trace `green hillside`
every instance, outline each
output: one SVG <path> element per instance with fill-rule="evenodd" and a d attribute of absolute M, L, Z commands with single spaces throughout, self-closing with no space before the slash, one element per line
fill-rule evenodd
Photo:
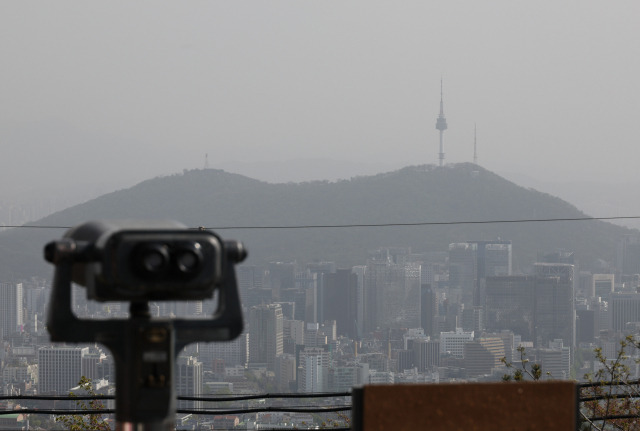
<path fill-rule="evenodd" d="M 550 195 L 523 188 L 475 165 L 461 164 L 439 168 L 432 166 L 415 166 L 388 173 L 335 182 L 319 182 L 271 184 L 218 170 L 195 170 L 176 175 L 152 179 L 125 190 L 121 190 L 54 214 L 32 225 L 71 226 L 90 219 L 111 218 L 151 218 L 174 219 L 193 227 L 334 225 L 497 220 L 584 217 L 583 213 L 571 205 Z M 562 249 L 575 251 L 582 265 L 588 265 L 596 259 L 613 260 L 616 244 L 630 230 L 600 221 L 469 224 L 340 228 L 268 229 L 235 229 L 218 231 L 223 237 L 243 240 L 250 251 L 250 262 L 257 263 L 273 260 L 334 260 L 341 266 L 365 263 L 367 250 L 383 246 L 411 246 L 416 251 L 444 251 L 451 242 L 500 239 L 513 241 L 514 266 L 524 268 L 533 263 L 538 252 Z M 31 275 L 50 276 L 51 268 L 42 261 L 42 247 L 47 241 L 61 236 L 65 229 L 16 229 L 0 234 L 0 274 L 3 280 L 23 279 Z"/>

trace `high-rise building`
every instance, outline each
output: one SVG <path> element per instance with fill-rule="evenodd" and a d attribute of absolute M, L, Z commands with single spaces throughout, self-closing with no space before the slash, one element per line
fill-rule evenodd
<path fill-rule="evenodd" d="M 327 345 L 328 341 L 327 335 L 320 329 L 320 324 L 316 323 L 307 323 L 304 335 L 304 345 L 307 347 L 321 347 Z"/>
<path fill-rule="evenodd" d="M 461 328 L 457 328 L 456 331 L 444 332 L 440 333 L 440 354 L 449 354 L 456 358 L 464 358 L 464 344 L 474 339 L 474 332 L 464 332 Z"/>
<path fill-rule="evenodd" d="M 198 361 L 195 357 L 189 356 L 179 356 L 176 364 L 175 375 L 176 395 L 197 396 L 203 394 L 203 374 L 202 363 Z M 180 400 L 178 403 L 178 408 L 193 409 L 197 409 L 202 408 L 202 401 L 192 401 Z"/>
<path fill-rule="evenodd" d="M 106 362 L 107 357 L 104 352 L 100 349 L 94 349 L 94 351 L 89 351 L 81 357 L 81 365 L 83 372 L 83 376 L 89 379 L 94 380 L 98 380 L 104 377 L 103 363 Z"/>
<path fill-rule="evenodd" d="M 575 346 L 575 320 L 574 287 L 575 266 L 571 264 L 553 263 L 537 263 L 534 265 L 536 276 L 535 301 L 535 338 L 536 346 L 544 346 L 550 341 L 557 339 L 562 339 L 565 346 L 571 347 Z"/>
<path fill-rule="evenodd" d="M 597 320 L 597 311 L 592 309 L 581 309 L 576 311 L 576 341 L 578 344 L 583 343 L 593 343 L 597 334 L 598 323 Z"/>
<path fill-rule="evenodd" d="M 449 245 L 449 287 L 453 296 L 452 301 L 472 305 L 477 273 L 477 245 L 474 243 L 454 243 Z"/>
<path fill-rule="evenodd" d="M 286 318 L 283 322 L 283 335 L 284 339 L 292 339 L 295 345 L 304 345 L 305 327 L 305 322 L 298 320 L 288 320 Z"/>
<path fill-rule="evenodd" d="M 270 262 L 268 268 L 268 283 L 272 293 L 272 300 L 275 301 L 288 300 L 283 296 L 283 291 L 293 289 L 295 286 L 295 272 L 297 266 L 295 262 Z"/>
<path fill-rule="evenodd" d="M 599 297 L 603 300 L 608 301 L 611 295 L 614 291 L 615 282 L 615 278 L 614 274 L 592 274 L 592 281 L 593 285 L 592 290 L 595 297 Z"/>
<path fill-rule="evenodd" d="M 365 318 L 365 282 L 366 266 L 362 265 L 363 266 L 356 266 L 352 268 L 352 273 L 356 275 L 357 278 L 356 283 L 356 335 L 355 339 L 359 339 L 362 338 L 363 334 Z"/>
<path fill-rule="evenodd" d="M 5 337 L 16 332 L 21 332 L 24 324 L 23 305 L 23 285 L 20 283 L 16 284 L 6 283 L 0 283 L 0 336 Z"/>
<path fill-rule="evenodd" d="M 418 339 L 412 341 L 411 348 L 413 356 L 413 363 L 419 372 L 429 371 L 432 367 L 439 365 L 440 351 L 440 342 L 427 339 Z"/>
<path fill-rule="evenodd" d="M 625 275 L 640 274 L 640 235 L 636 234 L 624 235 L 619 245 L 617 256 L 617 266 L 620 273 Z"/>
<path fill-rule="evenodd" d="M 324 320 L 335 320 L 337 327 L 337 334 L 345 336 L 354 339 L 357 335 L 357 299 L 358 279 L 357 275 L 353 273 L 351 269 L 338 269 L 333 273 L 329 273 L 324 275 L 323 300 L 323 312 Z"/>
<path fill-rule="evenodd" d="M 421 326 L 421 292 L 420 275 L 421 266 L 417 263 L 413 262 L 402 264 L 397 264 L 386 261 L 374 261 L 370 260 L 367 265 L 365 281 L 365 316 L 366 330 L 371 331 L 377 328 L 415 328 Z"/>
<path fill-rule="evenodd" d="M 640 322 L 640 293 L 615 293 L 611 295 L 609 303 L 609 309 L 611 321 L 611 328 L 616 331 L 623 331 L 627 323 L 634 322 Z"/>
<path fill-rule="evenodd" d="M 487 277 L 486 282 L 485 315 L 485 323 L 487 331 L 498 331 L 508 329 L 519 335 L 525 340 L 533 340 L 534 334 L 535 319 L 534 312 L 536 276 L 498 276 L 496 277 Z"/>
<path fill-rule="evenodd" d="M 460 291 L 460 301 L 468 306 L 474 305 L 484 307 L 486 284 L 486 277 L 511 275 L 512 269 L 512 246 L 511 241 L 475 241 L 471 242 L 449 244 L 449 287 Z"/>
<path fill-rule="evenodd" d="M 359 383 L 358 378 L 360 373 L 360 369 L 357 364 L 352 363 L 350 364 L 334 365 L 329 368 L 329 386 L 328 390 L 335 392 L 346 392 L 350 390 Z"/>
<path fill-rule="evenodd" d="M 89 347 L 73 347 L 65 346 L 57 347 L 49 346 L 38 349 L 38 392 L 41 394 L 53 394 L 64 395 L 68 394 L 69 390 L 77 385 L 83 375 L 82 360 L 83 356 L 89 354 Z"/>
<path fill-rule="evenodd" d="M 249 312 L 249 359 L 250 363 L 265 363 L 269 370 L 274 370 L 275 362 L 275 358 L 283 353 L 283 320 L 281 307 L 277 304 L 269 304 L 252 307 Z"/>
<path fill-rule="evenodd" d="M 297 368 L 295 355 L 286 353 L 276 357 L 275 375 L 276 383 L 279 391 L 286 392 L 294 391 L 295 389 L 294 385 L 297 379 Z"/>
<path fill-rule="evenodd" d="M 481 337 L 476 340 L 468 342 L 464 344 L 464 363 L 468 376 L 476 376 L 490 374 L 493 368 L 501 366 L 501 358 L 505 357 L 505 352 L 504 343 L 502 339 L 498 337 Z"/>
<path fill-rule="evenodd" d="M 535 350 L 536 359 L 540 364 L 545 373 L 544 378 L 556 380 L 566 380 L 570 378 L 571 358 L 571 350 L 569 347 L 565 347 L 562 339 L 558 339 L 549 342 L 549 348 L 540 348 Z"/>
<path fill-rule="evenodd" d="M 313 263 L 307 264 L 307 271 L 311 274 L 316 276 L 317 281 L 316 296 L 315 300 L 317 313 L 317 317 L 316 322 L 322 322 L 328 318 L 325 314 L 331 310 L 325 310 L 325 305 L 329 304 L 327 303 L 325 289 L 326 291 L 329 276 L 336 273 L 336 266 L 335 262 L 315 262 Z M 335 304 L 331 304 L 333 307 Z"/>
<path fill-rule="evenodd" d="M 485 313 L 487 330 L 494 331 L 509 329 L 527 341 L 533 341 L 537 347 L 545 346 L 549 341 L 560 338 L 568 346 L 575 346 L 575 311 L 573 286 L 574 266 L 570 264 L 535 263 L 535 276 L 517 276 L 487 277 L 486 284 Z"/>
<path fill-rule="evenodd" d="M 249 355 L 249 332 L 244 332 L 235 339 L 231 341 L 207 343 L 198 343 L 198 347 L 200 355 L 199 360 L 204 363 L 207 370 L 216 361 L 222 361 L 225 367 L 230 367 L 238 365 L 244 366 L 248 363 Z"/>
<path fill-rule="evenodd" d="M 421 325 L 426 335 L 431 336 L 435 335 L 435 322 L 438 311 L 438 304 L 436 294 L 430 284 L 421 284 Z"/>
<path fill-rule="evenodd" d="M 470 307 L 466 307 L 462 310 L 462 314 L 461 325 L 464 330 L 468 331 L 472 331 L 479 332 L 485 328 L 484 317 L 484 308 L 479 306 L 472 306 Z"/>
<path fill-rule="evenodd" d="M 295 304 L 294 316 L 296 320 L 301 320 L 307 322 L 318 322 L 318 306 L 317 301 L 319 284 L 318 275 L 307 269 L 304 271 L 299 271 L 294 274 L 295 282 L 295 288 L 283 292 L 283 301 L 293 301 Z"/>
<path fill-rule="evenodd" d="M 325 392 L 328 388 L 328 381 L 329 353 L 322 348 L 316 347 L 306 347 L 299 353 L 298 388 L 298 392 Z"/>

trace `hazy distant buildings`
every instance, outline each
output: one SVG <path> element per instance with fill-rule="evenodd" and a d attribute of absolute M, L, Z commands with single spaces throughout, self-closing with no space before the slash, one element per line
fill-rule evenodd
<path fill-rule="evenodd" d="M 540 364 L 546 375 L 542 378 L 558 380 L 565 380 L 570 378 L 571 364 L 571 349 L 563 344 L 562 339 L 557 339 L 549 342 L 549 348 L 539 348 L 535 350 L 536 359 Z"/>
<path fill-rule="evenodd" d="M 466 332 L 459 328 L 455 331 L 447 332 L 442 332 L 440 335 L 440 354 L 449 354 L 456 358 L 464 358 L 464 344 L 474 340 L 474 332 Z"/>
<path fill-rule="evenodd" d="M 325 274 L 323 278 L 323 296 L 322 300 L 323 320 L 335 320 L 337 325 L 337 334 L 353 338 L 357 338 L 357 321 L 358 277 L 351 269 L 339 269 L 332 273 Z"/>
<path fill-rule="evenodd" d="M 616 331 L 623 331 L 627 323 L 636 322 L 640 322 L 640 293 L 616 293 L 611 295 L 609 303 L 611 322 L 611 328 Z"/>
<path fill-rule="evenodd" d="M 55 394 L 64 395 L 68 394 L 69 390 L 77 385 L 83 375 L 82 358 L 89 353 L 89 347 L 53 347 L 43 347 L 38 350 L 38 392 L 41 394 Z"/>
<path fill-rule="evenodd" d="M 485 278 L 491 276 L 501 276 L 510 275 L 512 271 L 512 245 L 510 241 L 474 241 L 476 242 L 454 243 L 449 245 L 449 288 L 454 289 L 459 289 L 460 295 L 460 301 L 466 305 L 484 306 L 485 292 Z"/>
<path fill-rule="evenodd" d="M 16 332 L 21 332 L 24 324 L 23 305 L 23 285 L 20 283 L 16 284 L 8 283 L 0 283 L 0 335 L 5 337 Z"/>
<path fill-rule="evenodd" d="M 452 293 L 455 301 L 467 304 L 472 304 L 477 273 L 477 256 L 476 252 L 477 248 L 476 244 L 470 243 L 455 243 L 449 245 L 449 288 L 457 293 Z"/>
<path fill-rule="evenodd" d="M 525 340 L 533 340 L 535 323 L 535 298 L 536 276 L 508 276 L 486 277 L 486 292 L 485 307 L 486 327 L 487 331 L 497 331 L 508 329 L 521 336 Z"/>
<path fill-rule="evenodd" d="M 498 337 L 482 337 L 475 340 L 464 343 L 464 363 L 468 376 L 476 376 L 490 374 L 493 368 L 501 367 L 501 358 L 505 357 L 505 346 L 503 340 Z"/>
<path fill-rule="evenodd" d="M 273 301 L 287 301 L 283 294 L 283 290 L 292 290 L 295 286 L 295 280 L 296 262 L 270 262 L 268 268 L 268 287 L 270 287 Z"/>
<path fill-rule="evenodd" d="M 276 357 L 283 353 L 283 320 L 281 308 L 279 304 L 270 304 L 251 307 L 249 311 L 249 361 L 254 364 L 258 363 L 262 363 L 266 364 L 269 370 L 274 370 Z"/>
<path fill-rule="evenodd" d="M 536 276 L 535 309 L 535 341 L 537 346 L 542 346 L 555 339 L 562 339 L 565 346 L 575 347 L 575 318 L 574 295 L 574 278 L 575 266 L 570 264 L 537 263 L 534 265 Z"/>
<path fill-rule="evenodd" d="M 430 284 L 421 284 L 421 324 L 420 326 L 424 331 L 426 335 L 433 336 L 436 334 L 436 317 L 438 314 L 438 301 L 434 290 Z"/>
<path fill-rule="evenodd" d="M 289 354 L 285 353 L 275 358 L 275 380 L 279 391 L 284 392 L 291 392 L 295 390 L 294 384 L 297 380 L 297 369 L 296 358 L 294 354 Z"/>
<path fill-rule="evenodd" d="M 386 249 L 386 253 L 378 252 L 378 256 L 368 261 L 365 273 L 364 318 L 365 333 L 380 328 L 415 328 L 421 326 L 421 265 L 415 262 L 401 263 L 394 263 L 395 256 Z"/>
<path fill-rule="evenodd" d="M 625 275 L 640 274 L 640 235 L 636 234 L 629 235 L 625 235 L 619 245 L 617 256 L 617 266 L 620 273 Z"/>
<path fill-rule="evenodd" d="M 412 355 L 413 365 L 420 372 L 427 371 L 434 367 L 439 365 L 440 353 L 440 342 L 438 341 L 427 339 L 416 339 L 411 341 L 410 345 L 408 346 Z"/>
<path fill-rule="evenodd" d="M 176 395 L 198 396 L 203 394 L 203 372 L 202 363 L 198 361 L 195 357 L 189 356 L 181 356 L 177 358 L 175 374 Z M 197 408 L 202 408 L 202 401 L 192 401 L 180 400 L 178 403 L 178 408 L 192 409 Z"/>
<path fill-rule="evenodd" d="M 249 333 L 243 332 L 235 339 L 231 341 L 207 343 L 199 343 L 198 347 L 200 355 L 199 358 L 204 365 L 206 369 L 210 368 L 215 360 L 222 361 L 225 367 L 230 367 L 238 365 L 244 366 L 248 363 L 249 357 Z"/>
<path fill-rule="evenodd" d="M 307 393 L 312 392 L 323 392 L 327 390 L 329 378 L 328 372 L 329 362 L 329 353 L 322 348 L 316 347 L 306 347 L 299 353 L 298 387 L 298 391 Z"/>
<path fill-rule="evenodd" d="M 614 274 L 592 274 L 592 289 L 594 297 L 599 297 L 603 300 L 609 300 L 610 296 L 614 291 L 615 283 L 615 278 Z"/>
<path fill-rule="evenodd" d="M 366 266 L 362 265 L 360 266 L 355 266 L 352 268 L 352 272 L 356 277 L 356 339 L 360 339 L 363 335 L 365 324 L 365 282 Z"/>
<path fill-rule="evenodd" d="M 485 309 L 487 330 L 494 331 L 508 329 L 521 336 L 525 340 L 534 341 L 536 346 L 543 346 L 553 339 L 562 339 L 566 346 L 575 346 L 575 315 L 573 281 L 575 266 L 568 264 L 536 263 L 534 276 L 487 277 L 486 281 L 486 294 Z"/>
<path fill-rule="evenodd" d="M 329 276 L 336 273 L 336 264 L 333 262 L 316 262 L 307 264 L 307 271 L 311 274 L 316 277 L 317 283 L 315 302 L 317 315 L 314 322 L 322 322 L 328 318 L 325 315 L 325 306 L 327 303 L 327 295 L 326 290 Z M 333 294 L 336 294 L 335 289 L 333 289 Z"/>

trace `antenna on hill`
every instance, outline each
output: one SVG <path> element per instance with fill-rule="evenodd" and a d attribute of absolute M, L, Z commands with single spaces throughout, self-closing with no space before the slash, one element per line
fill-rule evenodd
<path fill-rule="evenodd" d="M 210 168 L 208 160 L 208 153 L 205 154 L 205 159 L 204 168 L 205 170 Z"/>
<path fill-rule="evenodd" d="M 477 128 L 475 122 L 474 124 L 474 153 L 473 162 L 476 166 L 478 164 L 477 159 L 477 132 L 476 134 Z"/>

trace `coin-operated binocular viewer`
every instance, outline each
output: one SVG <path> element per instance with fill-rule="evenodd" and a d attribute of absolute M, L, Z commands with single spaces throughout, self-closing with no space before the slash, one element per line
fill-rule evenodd
<path fill-rule="evenodd" d="M 47 322 L 52 341 L 78 343 L 102 343 L 112 351 L 116 366 L 116 421 L 118 430 L 172 430 L 175 426 L 176 398 L 174 380 L 175 356 L 188 344 L 195 342 L 228 341 L 242 333 L 243 320 L 234 267 L 245 259 L 247 253 L 241 242 L 223 240 L 211 231 L 189 229 L 177 222 L 126 222 L 92 221 L 71 228 L 61 240 L 51 242 L 45 246 L 45 259 L 56 266 Z M 87 299 L 99 301 L 130 301 L 130 315 L 128 319 L 99 320 L 78 318 L 72 311 L 71 296 L 72 282 L 87 288 Z M 218 306 L 211 319 L 151 319 L 148 302 L 213 299 L 215 293 Z"/>

